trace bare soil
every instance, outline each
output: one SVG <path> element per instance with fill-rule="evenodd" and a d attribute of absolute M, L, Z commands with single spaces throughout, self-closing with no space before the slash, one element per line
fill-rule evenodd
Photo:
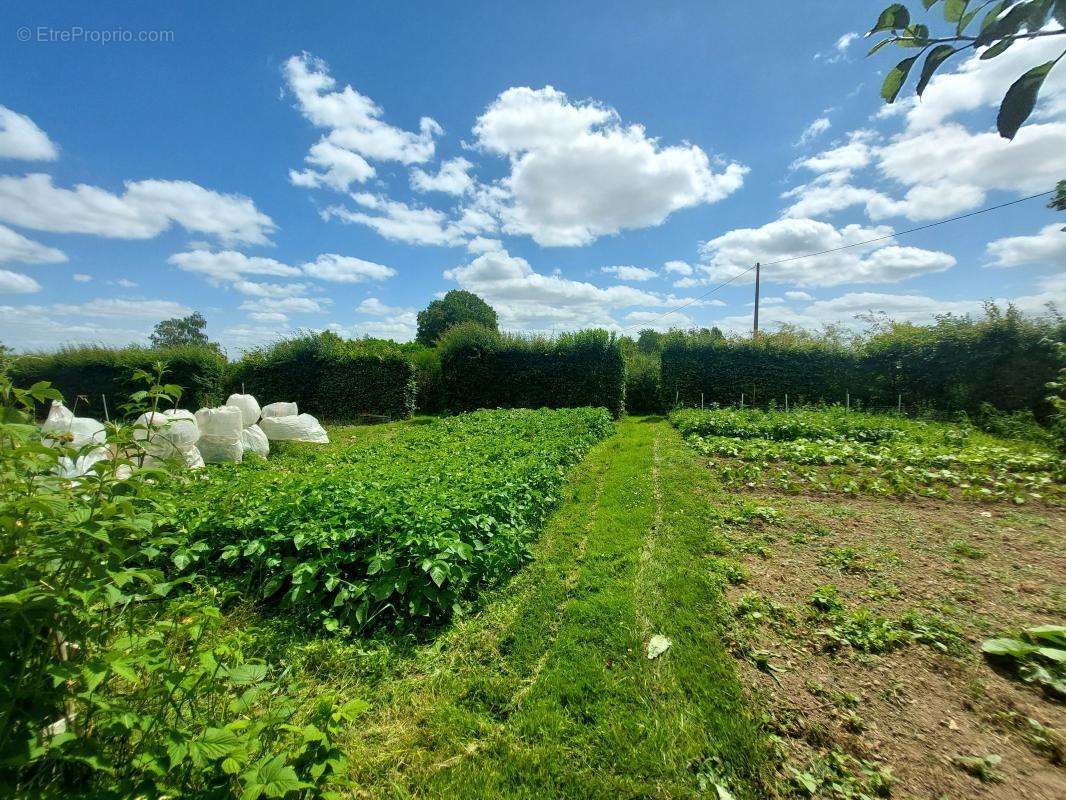
<path fill-rule="evenodd" d="M 967 501 L 911 500 L 791 495 L 752 491 L 746 494 L 753 503 L 777 509 L 779 516 L 760 530 L 762 546 L 743 558 L 749 578 L 730 590 L 730 601 L 738 607 L 737 632 L 741 675 L 780 738 L 782 786 L 829 753 L 843 753 L 893 775 L 892 798 L 1018 798 L 1056 800 L 1066 797 L 1063 733 L 1066 729 L 1066 707 L 1013 677 L 999 674 L 979 654 L 982 640 L 1041 623 L 1062 624 L 1066 609 L 1066 511 L 1042 506 L 985 505 Z M 909 643 L 883 654 L 870 654 L 846 645 L 832 650 L 819 630 L 828 623 L 809 604 L 813 591 L 831 583 L 849 611 L 862 607 L 892 620 L 911 610 L 942 621 L 962 635 L 946 653 L 922 643 Z M 959 756 L 1000 756 L 999 764 L 981 776 L 960 766 Z M 754 593 L 768 604 L 769 613 L 744 616 L 743 609 Z"/>

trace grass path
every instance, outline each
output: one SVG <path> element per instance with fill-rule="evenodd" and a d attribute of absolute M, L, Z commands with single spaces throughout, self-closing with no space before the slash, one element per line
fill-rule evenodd
<path fill-rule="evenodd" d="M 597 446 L 577 469 L 528 566 L 484 602 L 478 614 L 456 623 L 434 642 L 387 658 L 377 674 L 343 669 L 344 651 L 332 651 L 318 667 L 333 687 L 360 694 L 373 705 L 345 743 L 351 765 L 345 792 L 357 797 L 540 798 L 704 797 L 720 781 L 739 797 L 757 797 L 763 773 L 763 743 L 746 707 L 720 632 L 728 611 L 722 596 L 720 521 L 717 485 L 664 420 L 623 419 L 614 436 Z M 645 658 L 645 641 L 655 632 L 669 637 L 673 647 L 655 661 Z"/>

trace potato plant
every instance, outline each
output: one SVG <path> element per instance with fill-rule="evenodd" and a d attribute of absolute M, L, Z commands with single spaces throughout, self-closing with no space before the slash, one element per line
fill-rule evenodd
<path fill-rule="evenodd" d="M 610 417 L 603 409 L 482 411 L 400 428 L 392 437 L 365 447 L 337 444 L 322 449 L 298 448 L 283 459 L 215 468 L 189 485 L 174 486 L 175 527 L 188 533 L 190 545 L 177 556 L 182 566 L 217 569 L 250 593 L 290 608 L 330 632 L 356 630 L 377 623 L 407 624 L 418 618 L 444 618 L 480 586 L 510 574 L 526 559 L 529 545 L 558 496 L 567 469 L 613 429 Z"/>

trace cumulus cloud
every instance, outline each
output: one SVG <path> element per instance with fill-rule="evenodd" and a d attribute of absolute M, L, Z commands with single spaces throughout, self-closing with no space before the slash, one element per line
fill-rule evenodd
<path fill-rule="evenodd" d="M 268 236 L 276 227 L 270 217 L 260 212 L 249 198 L 238 195 L 220 194 L 187 181 L 150 180 L 126 182 L 124 192 L 120 195 L 80 183 L 70 190 L 53 186 L 51 175 L 36 173 L 22 177 L 0 176 L 0 220 L 22 227 L 53 232 L 82 233 L 121 239 L 146 239 L 155 237 L 175 224 L 189 231 L 212 235 L 224 243 L 268 244 Z"/>
<path fill-rule="evenodd" d="M 214 252 L 200 249 L 174 254 L 167 259 L 169 263 L 185 271 L 202 275 L 215 282 L 234 282 L 248 275 L 256 275 L 290 277 L 300 275 L 302 270 L 270 258 L 251 256 L 232 250 Z"/>
<path fill-rule="evenodd" d="M 920 275 L 947 270 L 956 264 L 955 258 L 946 253 L 896 245 L 890 238 L 893 230 L 888 226 L 868 227 L 848 225 L 839 229 L 828 223 L 812 219 L 788 219 L 775 220 L 758 228 L 735 229 L 702 245 L 701 252 L 707 262 L 702 267 L 704 282 L 718 281 L 739 276 L 758 262 L 765 263 L 845 247 L 849 249 L 772 265 L 763 270 L 763 280 L 803 287 L 830 286 L 848 283 L 883 283 L 896 282 Z M 754 280 L 754 272 L 748 272 L 743 278 L 748 281 Z M 882 239 L 870 244 L 859 244 L 872 239 Z"/>
<path fill-rule="evenodd" d="M 398 273 L 393 268 L 358 258 L 333 254 L 321 254 L 315 261 L 306 263 L 301 267 L 304 273 L 324 281 L 340 283 L 360 283 L 368 281 L 380 281 L 393 277 Z"/>
<path fill-rule="evenodd" d="M 673 212 L 696 205 L 717 202 L 740 188 L 748 168 L 735 163 L 715 163 L 696 145 L 661 146 L 657 140 L 648 137 L 641 125 L 622 126 L 616 111 L 596 102 L 571 102 L 565 94 L 549 86 L 541 89 L 515 86 L 501 93 L 477 120 L 474 127 L 477 147 L 509 157 L 510 173 L 501 183 L 502 194 L 496 198 L 495 211 L 508 233 L 531 236 L 540 245 L 585 245 L 604 235 L 661 224 Z"/>
<path fill-rule="evenodd" d="M 51 161 L 58 158 L 58 149 L 45 133 L 27 116 L 18 113 L 0 104 L 0 159 L 9 159 L 31 161 Z"/>
<path fill-rule="evenodd" d="M 299 110 L 308 121 L 327 132 L 311 149 L 306 159 L 310 167 L 304 171 L 291 170 L 290 178 L 294 184 L 311 187 L 322 186 L 345 191 L 352 182 L 364 182 L 376 173 L 368 161 L 393 161 L 405 164 L 424 163 L 432 158 L 435 150 L 434 138 L 443 131 L 432 118 L 424 117 L 420 120 L 418 133 L 409 132 L 382 121 L 383 111 L 373 100 L 347 85 L 339 89 L 326 63 L 306 53 L 289 57 L 284 66 L 285 83 L 295 97 Z"/>
<path fill-rule="evenodd" d="M 672 260 L 667 262 L 663 265 L 666 272 L 676 274 L 683 276 L 691 276 L 694 271 L 693 267 L 685 261 L 677 260 Z"/>
<path fill-rule="evenodd" d="M 0 263 L 14 262 L 31 263 L 62 263 L 68 260 L 67 256 L 60 250 L 49 247 L 27 238 L 5 226 L 0 225 Z"/>
<path fill-rule="evenodd" d="M 34 293 L 40 291 L 42 288 L 38 282 L 29 276 L 0 268 L 0 294 L 15 294 Z M 11 319 L 5 318 L 5 323 L 9 324 Z"/>
<path fill-rule="evenodd" d="M 260 314 L 270 312 L 285 314 L 293 313 L 306 314 L 324 313 L 332 301 L 327 298 L 289 297 L 263 297 L 252 300 L 245 301 L 238 306 L 242 310 Z"/>
<path fill-rule="evenodd" d="M 1027 264 L 1036 264 L 1066 269 L 1066 234 L 1063 230 L 1061 223 L 1054 223 L 1045 227 L 1036 235 L 1008 237 L 996 240 L 987 244 L 987 252 L 991 259 L 991 266 L 1010 267 Z"/>
<path fill-rule="evenodd" d="M 601 268 L 601 272 L 613 275 L 622 281 L 643 282 L 659 276 L 655 270 L 633 266 L 607 266 Z"/>
<path fill-rule="evenodd" d="M 75 282 L 82 283 L 87 283 L 93 280 L 91 275 L 83 273 L 73 273 L 72 278 Z"/>
<path fill-rule="evenodd" d="M 474 180 L 468 172 L 474 167 L 471 162 L 460 156 L 443 162 L 435 175 L 430 174 L 419 168 L 413 169 L 411 173 L 411 186 L 418 192 L 438 192 L 461 197 L 474 187 Z"/>
<path fill-rule="evenodd" d="M 322 213 L 325 219 L 335 218 L 343 222 L 366 225 L 385 238 L 412 244 L 450 246 L 461 244 L 466 240 L 466 231 L 449 218 L 448 214 L 432 208 L 413 206 L 383 197 L 367 194 L 357 194 L 352 197 L 368 211 L 355 210 L 340 206 L 330 206 Z"/>

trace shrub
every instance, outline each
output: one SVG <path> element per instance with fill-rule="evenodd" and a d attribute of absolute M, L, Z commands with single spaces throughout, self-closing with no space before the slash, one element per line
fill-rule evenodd
<path fill-rule="evenodd" d="M 435 346 L 446 331 L 455 326 L 464 323 L 475 323 L 495 331 L 498 327 L 498 319 L 495 310 L 475 294 L 464 290 L 450 290 L 443 298 L 432 301 L 427 308 L 418 313 L 417 320 L 417 342 L 427 347 Z"/>
<path fill-rule="evenodd" d="M 438 413 L 444 409 L 440 355 L 436 348 L 427 347 L 417 342 L 400 344 L 400 349 L 411 362 L 414 368 L 416 388 L 415 408 L 420 412 L 426 414 Z"/>
<path fill-rule="evenodd" d="M 614 335 L 602 330 L 590 330 L 564 334 L 554 338 L 500 334 L 472 323 L 454 327 L 444 335 L 439 346 L 445 407 L 455 412 L 486 408 L 540 407 L 565 408 L 588 406 L 605 407 L 616 417 L 623 411 L 625 398 L 625 366 L 619 342 Z"/>
<path fill-rule="evenodd" d="M 661 390 L 661 366 L 659 356 L 637 352 L 628 354 L 626 361 L 626 383 L 625 402 L 627 413 L 660 413 L 663 409 Z"/>
<path fill-rule="evenodd" d="M 329 419 L 351 419 L 362 413 L 378 414 L 398 418 L 408 418 L 414 409 L 416 385 L 413 365 L 394 343 L 382 340 L 344 340 L 330 332 L 300 336 L 249 352 L 232 367 L 228 378 L 230 391 L 243 391 L 253 394 L 263 404 L 279 401 L 295 401 L 301 411 Z"/>
<path fill-rule="evenodd" d="M 226 358 L 214 347 L 188 346 L 160 349 L 139 347 L 111 348 L 99 346 L 66 347 L 49 354 L 31 354 L 15 357 L 10 370 L 12 382 L 17 385 L 30 385 L 42 381 L 48 382 L 78 407 L 78 414 L 104 419 L 102 396 L 106 395 L 109 413 L 114 416 L 119 405 L 138 387 L 132 377 L 136 370 L 151 370 L 153 363 L 166 361 L 168 380 L 184 388 L 178 406 L 192 410 L 208 405 L 216 405 L 225 399 Z"/>
<path fill-rule="evenodd" d="M 60 458 L 75 458 L 79 452 L 61 440 L 44 447 L 38 427 L 28 423 L 34 406 L 60 396 L 43 384 L 21 392 L 0 375 L 0 592 L 0 794 L 15 797 L 239 797 L 250 800 L 283 794 L 276 788 L 303 789 L 314 798 L 344 761 L 331 739 L 337 732 L 335 721 L 359 710 L 327 698 L 307 714 L 285 695 L 278 668 L 244 658 L 241 640 L 222 631 L 218 592 L 191 572 L 176 580 L 172 574 L 185 541 L 160 523 L 165 513 L 157 493 L 166 471 L 134 469 L 140 459 L 122 456 L 100 460 L 77 482 L 56 475 Z M 130 411 L 135 413 L 172 400 L 159 370 L 141 376 L 151 385 L 131 398 Z M 114 453 L 138 453 L 139 444 L 129 426 L 110 425 L 107 445 Z"/>

